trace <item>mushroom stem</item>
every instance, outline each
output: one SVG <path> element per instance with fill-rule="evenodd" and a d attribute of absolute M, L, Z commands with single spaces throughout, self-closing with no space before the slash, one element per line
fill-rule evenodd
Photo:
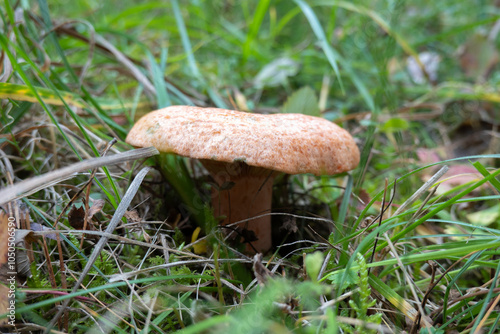
<path fill-rule="evenodd" d="M 267 215 L 263 217 L 252 219 L 255 217 L 270 213 L 272 202 L 272 189 L 274 177 L 277 173 L 267 169 L 249 166 L 242 162 L 228 163 L 224 163 L 207 160 L 202 160 L 203 165 L 211 174 L 218 186 L 212 189 L 212 201 L 215 217 L 222 216 L 226 217 L 222 222 L 223 225 L 231 224 L 236 222 L 248 220 L 238 226 L 255 233 L 257 240 L 252 242 L 255 251 L 249 244 L 246 249 L 246 253 L 254 253 L 256 250 L 263 253 L 269 250 L 272 245 L 271 228 L 271 216 Z"/>

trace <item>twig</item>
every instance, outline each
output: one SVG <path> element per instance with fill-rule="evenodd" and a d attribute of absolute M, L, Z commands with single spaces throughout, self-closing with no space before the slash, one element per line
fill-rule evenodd
<path fill-rule="evenodd" d="M 435 184 L 438 179 L 446 173 L 449 169 L 450 168 L 446 165 L 445 165 L 437 172 L 426 182 L 409 198 L 398 208 L 394 214 L 394 216 L 396 216 L 402 212 L 418 198 L 422 195 L 421 194 L 428 190 L 429 188 Z"/>
<path fill-rule="evenodd" d="M 158 150 L 152 147 L 128 151 L 110 156 L 87 159 L 66 167 L 26 180 L 19 182 L 0 191 L 0 206 L 17 198 L 23 197 L 42 189 L 68 178 L 78 172 L 108 165 L 113 165 L 127 161 L 150 157 L 150 156 L 159 154 Z"/>
<path fill-rule="evenodd" d="M 110 52 L 115 56 L 117 60 L 125 66 L 132 74 L 144 87 L 150 94 L 156 95 L 156 91 L 154 85 L 150 81 L 127 57 L 112 44 L 104 38 L 99 35 L 95 35 L 95 40 L 106 48 Z"/>

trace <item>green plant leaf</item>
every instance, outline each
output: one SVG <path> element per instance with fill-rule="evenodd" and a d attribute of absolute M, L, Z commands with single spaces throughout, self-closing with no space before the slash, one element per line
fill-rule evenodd
<path fill-rule="evenodd" d="M 331 283 L 337 286 L 342 283 L 341 289 L 344 290 L 350 287 L 358 285 L 359 279 L 358 273 L 356 269 L 351 266 L 345 270 L 340 270 L 333 272 L 327 276 L 327 279 L 331 281 Z"/>
<path fill-rule="evenodd" d="M 381 129 L 383 131 L 387 133 L 393 133 L 395 132 L 407 130 L 409 127 L 409 123 L 405 119 L 399 118 L 392 118 L 387 121 L 384 124 Z"/>
<path fill-rule="evenodd" d="M 496 221 L 500 215 L 500 205 L 496 205 L 488 208 L 484 210 L 479 211 L 468 214 L 467 217 L 470 222 L 477 225 L 486 226 L 490 225 Z"/>
<path fill-rule="evenodd" d="M 317 280 L 318 275 L 323 263 L 324 259 L 324 254 L 318 251 L 311 254 L 308 254 L 305 259 L 306 270 L 308 275 L 311 279 L 313 282 Z"/>
<path fill-rule="evenodd" d="M 320 110 L 318 104 L 318 99 L 314 91 L 310 86 L 306 86 L 293 93 L 291 96 L 289 96 L 284 105 L 282 111 L 284 113 L 297 113 L 314 116 L 320 117 L 321 115 Z"/>

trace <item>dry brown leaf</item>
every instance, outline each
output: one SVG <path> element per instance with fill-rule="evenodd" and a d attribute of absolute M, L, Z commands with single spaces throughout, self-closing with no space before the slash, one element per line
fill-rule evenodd
<path fill-rule="evenodd" d="M 435 83 L 437 80 L 437 74 L 439 66 L 441 59 L 440 55 L 434 52 L 425 51 L 417 55 L 420 61 L 420 65 L 417 61 L 412 55 L 407 60 L 407 70 L 411 78 L 415 83 L 420 84 L 424 84 L 428 79 L 431 83 Z"/>
<path fill-rule="evenodd" d="M 483 80 L 489 75 L 494 67 L 499 61 L 499 54 L 496 48 L 494 41 L 489 40 L 486 36 L 476 34 L 469 38 L 462 48 L 461 53 L 459 58 L 460 64 L 465 74 L 470 78 L 478 80 L 478 79 Z"/>
<path fill-rule="evenodd" d="M 446 178 L 441 182 L 441 186 L 445 186 L 451 189 L 451 188 L 465 184 L 470 182 L 479 180 L 479 179 L 483 178 L 481 174 L 472 166 L 466 165 L 458 164 L 450 166 L 449 170 L 445 175 Z"/>
<path fill-rule="evenodd" d="M 366 207 L 367 204 L 371 201 L 371 197 L 365 189 L 360 189 L 358 196 L 358 201 L 356 205 L 356 208 L 361 211 L 362 210 Z"/>
<path fill-rule="evenodd" d="M 152 242 L 152 239 L 150 235 L 144 230 L 142 230 L 143 235 L 145 242 L 150 243 Z"/>
<path fill-rule="evenodd" d="M 68 221 L 70 225 L 75 229 L 81 230 L 84 229 L 85 217 L 85 210 L 84 206 L 79 207 L 73 206 L 68 214 Z M 101 199 L 94 201 L 92 206 L 89 209 L 87 215 L 87 225 L 86 230 L 94 230 L 93 226 L 90 223 L 94 215 L 101 211 L 105 204 L 105 201 Z"/>
<path fill-rule="evenodd" d="M 474 181 L 476 181 L 482 178 L 481 174 L 471 165 L 463 164 L 454 164 L 449 166 L 449 169 L 442 180 L 439 184 L 438 193 L 443 193 L 455 187 Z M 417 158 L 422 165 L 426 165 L 438 162 L 443 160 L 439 154 L 437 149 L 417 149 Z M 421 178 L 423 181 L 427 181 L 438 167 L 439 166 L 433 166 L 433 168 L 428 168 L 421 174 Z"/>
<path fill-rule="evenodd" d="M 0 314 L 4 314 L 8 312 L 9 302 L 9 298 L 3 297 L 5 298 L 0 298 Z M 9 294 L 9 289 L 6 285 L 0 284 L 0 296 L 8 296 Z M 10 318 L 5 318 L 0 320 L 0 327 L 7 325 L 10 320 L 8 319 Z"/>
<path fill-rule="evenodd" d="M 85 210 L 84 206 L 79 207 L 73 206 L 68 214 L 68 221 L 71 227 L 77 230 L 82 230 L 95 231 L 96 229 L 91 223 L 91 219 L 94 214 L 100 211 L 99 203 L 94 212 L 90 212 L 92 208 L 89 208 L 89 213 L 87 216 L 87 221 L 85 226 Z M 82 244 L 85 237 L 86 238 L 96 240 L 100 238 L 95 235 L 88 235 L 84 234 L 82 237 Z"/>
<path fill-rule="evenodd" d="M 0 282 L 7 283 L 15 272 L 15 279 L 19 281 L 23 277 L 30 275 L 30 265 L 31 261 L 28 257 L 24 241 L 31 241 L 28 236 L 31 234 L 31 230 L 16 229 L 15 220 L 13 217 L 1 210 L 0 211 Z M 28 221 L 29 219 L 29 215 L 25 209 L 20 211 L 23 220 Z"/>
<path fill-rule="evenodd" d="M 416 152 L 419 161 L 424 165 L 433 164 L 431 163 L 436 163 L 442 160 L 438 153 L 437 154 L 436 149 L 432 149 L 418 148 Z"/>
<path fill-rule="evenodd" d="M 54 231 L 53 229 L 42 225 L 37 223 L 32 223 L 31 225 L 31 229 L 33 232 L 37 232 Z M 48 239 L 57 240 L 57 237 L 55 233 L 52 233 L 48 234 L 43 235 Z M 31 242 L 33 240 L 27 240 Z"/>
<path fill-rule="evenodd" d="M 8 242 L 9 234 L 9 218 L 6 213 L 2 210 L 0 210 L 0 266 L 7 263 L 8 255 L 8 246 L 9 240 Z"/>
<path fill-rule="evenodd" d="M 288 231 L 289 232 L 295 233 L 299 230 L 298 229 L 296 222 L 296 219 L 292 217 L 293 218 L 287 219 L 286 219 L 282 226 L 281 225 L 280 230 Z"/>
<path fill-rule="evenodd" d="M 88 217 L 88 221 L 90 221 L 94 215 L 101 211 L 105 204 L 105 202 L 103 199 L 99 199 L 94 201 L 92 206 L 89 208 Z"/>
<path fill-rule="evenodd" d="M 261 253 L 257 253 L 254 257 L 253 269 L 255 277 L 261 286 L 264 286 L 268 278 L 273 276 L 271 275 L 273 275 L 271 271 L 262 264 L 262 260 L 263 256 Z"/>
<path fill-rule="evenodd" d="M 73 206 L 68 214 L 68 221 L 71 227 L 78 230 L 82 230 L 84 228 L 85 210 L 83 206 L 78 208 L 75 206 Z"/>
<path fill-rule="evenodd" d="M 128 221 L 132 223 L 140 223 L 142 220 L 140 216 L 138 214 L 136 210 L 131 210 L 133 211 L 126 211 L 124 215 L 127 220 Z"/>

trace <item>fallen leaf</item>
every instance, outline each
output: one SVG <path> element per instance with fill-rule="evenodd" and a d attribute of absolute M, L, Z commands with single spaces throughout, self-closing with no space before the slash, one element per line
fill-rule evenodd
<path fill-rule="evenodd" d="M 360 211 L 362 211 L 371 200 L 372 199 L 371 197 L 365 189 L 360 189 L 359 193 L 358 194 L 358 201 L 356 205 L 356 208 Z"/>
<path fill-rule="evenodd" d="M 471 182 L 476 181 L 482 178 L 482 175 L 473 166 L 464 164 L 454 164 L 449 166 L 449 171 L 440 179 L 442 180 L 436 183 L 440 185 L 437 190 L 437 194 L 441 194 L 455 187 Z M 432 149 L 418 149 L 416 153 L 419 162 L 423 165 L 427 165 L 438 162 L 443 160 L 436 150 Z M 420 178 L 424 181 L 426 181 L 441 167 L 437 165 L 423 171 Z"/>
<path fill-rule="evenodd" d="M 90 208 L 87 216 L 88 221 L 90 221 L 94 215 L 101 211 L 105 204 L 105 201 L 102 199 L 97 199 L 99 200 L 95 200 Z"/>
<path fill-rule="evenodd" d="M 283 106 L 282 111 L 284 113 L 297 113 L 314 116 L 320 117 L 321 115 L 318 99 L 315 92 L 311 87 L 306 86 L 296 91 L 291 95 L 287 99 Z"/>
<path fill-rule="evenodd" d="M 31 228 L 33 232 L 37 232 L 54 231 L 53 229 L 42 225 L 37 223 L 32 223 L 31 226 Z M 57 237 L 55 233 L 51 233 L 49 234 L 44 234 L 45 237 L 52 240 L 57 240 Z"/>
<path fill-rule="evenodd" d="M 9 218 L 6 213 L 2 210 L 0 210 L 0 266 L 8 262 L 8 254 L 9 240 L 8 242 L 9 234 Z"/>
<path fill-rule="evenodd" d="M 235 88 L 233 89 L 235 98 L 236 105 L 240 111 L 246 111 L 246 112 L 250 111 L 250 109 L 248 105 L 247 100 L 245 96 L 239 89 Z"/>
<path fill-rule="evenodd" d="M 440 192 L 446 191 L 458 186 L 481 179 L 482 175 L 472 166 L 460 164 L 449 166 L 448 172 L 444 176 L 445 178 L 441 182 L 437 182 L 440 184 Z"/>
<path fill-rule="evenodd" d="M 273 276 L 272 272 L 262 264 L 262 260 L 263 256 L 261 253 L 257 253 L 254 257 L 254 258 L 253 268 L 254 274 L 258 282 L 261 286 L 264 286 L 269 277 Z"/>
<path fill-rule="evenodd" d="M 27 241 L 29 243 L 35 242 L 37 240 L 36 239 L 33 235 L 32 230 L 18 229 L 17 228 L 15 235 L 15 244 L 16 244 Z"/>
<path fill-rule="evenodd" d="M 257 89 L 261 89 L 267 87 L 275 87 L 286 83 L 288 77 L 293 76 L 297 74 L 299 69 L 299 63 L 289 58 L 283 57 L 285 58 L 279 58 L 264 66 L 254 79 L 253 82 Z"/>
<path fill-rule="evenodd" d="M 466 76 L 470 78 L 484 80 L 492 70 L 499 60 L 499 55 L 495 45 L 495 41 L 490 40 L 485 36 L 479 34 L 475 34 L 468 39 L 462 47 L 459 58 L 460 64 Z"/>
<path fill-rule="evenodd" d="M 416 152 L 417 157 L 419 161 L 420 162 L 424 165 L 433 164 L 431 163 L 436 163 L 442 160 L 438 153 L 437 153 L 435 149 L 431 149 L 419 148 Z"/>
<path fill-rule="evenodd" d="M 82 230 L 84 227 L 85 210 L 82 206 L 78 208 L 75 206 L 73 206 L 68 214 L 68 221 L 71 227 L 78 230 Z"/>
<path fill-rule="evenodd" d="M 500 205 L 496 205 L 486 209 L 465 215 L 471 223 L 475 225 L 482 226 L 488 226 L 497 221 L 500 215 Z"/>
<path fill-rule="evenodd" d="M 4 296 L 4 298 L 0 298 L 0 314 L 4 314 L 8 312 L 9 312 L 9 298 L 5 298 L 5 296 L 8 296 L 9 292 L 10 291 L 8 287 L 2 284 L 0 284 L 0 296 Z M 0 327 L 2 327 L 6 325 L 9 321 L 8 317 L 0 320 Z"/>
<path fill-rule="evenodd" d="M 441 58 L 437 53 L 431 52 L 423 52 L 417 55 L 431 82 L 436 82 L 437 78 L 437 72 Z M 414 57 L 409 57 L 407 60 L 407 70 L 412 80 L 417 84 L 424 84 L 427 80 L 427 79 L 422 69 Z"/>
<path fill-rule="evenodd" d="M 142 230 L 143 235 L 144 239 L 147 243 L 151 243 L 152 239 L 150 235 L 144 230 Z"/>
<path fill-rule="evenodd" d="M 126 211 L 124 215 L 127 220 L 128 221 L 134 223 L 140 223 L 142 220 L 140 216 L 138 214 L 136 210 L 131 210 L 133 211 Z"/>
<path fill-rule="evenodd" d="M 207 252 L 207 248 L 206 241 L 204 240 L 202 240 L 197 243 L 193 245 L 193 252 L 196 254 L 204 254 Z M 192 234 L 191 243 L 193 243 L 197 240 L 198 240 L 199 233 L 201 232 L 201 228 L 199 227 L 197 227 Z"/>
<path fill-rule="evenodd" d="M 299 230 L 298 229 L 296 222 L 296 219 L 292 217 L 293 218 L 287 219 L 285 221 L 280 228 L 280 230 L 284 230 L 290 232 L 295 233 Z"/>

